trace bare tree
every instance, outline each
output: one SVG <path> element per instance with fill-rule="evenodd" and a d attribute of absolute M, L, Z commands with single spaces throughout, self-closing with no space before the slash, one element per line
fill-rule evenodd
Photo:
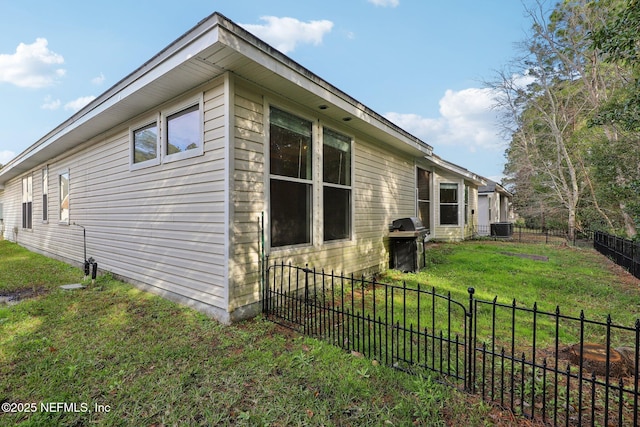
<path fill-rule="evenodd" d="M 498 94 L 498 107 L 502 114 L 501 123 L 511 138 L 506 171 L 518 188 L 530 195 L 530 203 L 535 206 L 542 204 L 550 208 L 561 207 L 565 213 L 570 234 L 578 227 L 577 217 L 580 206 L 590 206 L 609 227 L 613 229 L 612 214 L 623 220 L 627 234 L 635 234 L 632 217 L 625 213 L 624 200 L 606 199 L 604 190 L 610 183 L 598 180 L 598 169 L 593 166 L 594 146 L 602 143 L 613 148 L 620 142 L 620 132 L 613 125 L 595 129 L 588 126 L 589 120 L 617 89 L 625 84 L 628 74 L 624 68 L 603 63 L 588 37 L 605 19 L 610 7 L 619 4 L 621 0 L 605 0 L 598 2 L 583 0 L 566 0 L 550 9 L 545 1 L 538 0 L 527 10 L 532 26 L 531 33 L 522 45 L 524 56 L 516 61 L 513 70 L 499 74 L 498 80 L 490 85 Z M 617 168 L 614 181 L 624 180 L 625 172 L 623 168 Z M 614 212 L 607 208 L 615 203 L 619 204 Z M 601 206 L 601 198 L 607 200 L 607 206 Z"/>

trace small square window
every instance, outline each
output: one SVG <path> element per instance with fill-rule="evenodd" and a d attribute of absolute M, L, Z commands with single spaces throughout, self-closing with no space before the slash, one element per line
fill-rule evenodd
<path fill-rule="evenodd" d="M 134 153 L 133 163 L 140 163 L 158 158 L 158 148 L 157 144 L 158 138 L 158 128 L 157 123 L 153 123 L 133 131 L 133 147 Z"/>
<path fill-rule="evenodd" d="M 160 146 L 159 121 L 157 117 L 155 119 L 151 119 L 144 122 L 138 123 L 130 128 L 130 169 L 133 170 L 160 164 Z"/>
<path fill-rule="evenodd" d="M 199 106 L 195 105 L 177 113 L 167 117 L 167 153 L 168 155 L 195 149 L 199 147 L 201 143 L 201 139 L 199 133 Z"/>
<path fill-rule="evenodd" d="M 200 155 L 204 153 L 203 140 L 203 129 L 202 98 L 197 104 L 189 106 L 163 114 L 163 122 L 164 126 L 163 137 L 163 162 L 183 159 Z"/>

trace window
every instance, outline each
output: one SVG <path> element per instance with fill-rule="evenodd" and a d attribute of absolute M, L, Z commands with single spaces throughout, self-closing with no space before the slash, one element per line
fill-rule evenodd
<path fill-rule="evenodd" d="M 143 121 L 134 124 L 129 128 L 130 151 L 130 170 L 135 170 L 164 163 L 198 156 L 204 153 L 203 95 L 199 94 L 175 105 L 170 109 L 158 112 L 155 117 L 148 117 Z"/>
<path fill-rule="evenodd" d="M 68 171 L 60 173 L 59 178 L 60 200 L 60 222 L 69 224 L 69 198 L 70 194 L 69 189 L 69 172 Z"/>
<path fill-rule="evenodd" d="M 130 133 L 130 137 L 132 142 L 132 151 L 131 155 L 132 165 L 138 167 L 144 167 L 159 164 L 160 155 L 159 154 L 159 132 L 157 121 L 135 128 L 133 128 Z"/>
<path fill-rule="evenodd" d="M 440 225 L 458 225 L 458 184 L 440 183 Z"/>
<path fill-rule="evenodd" d="M 182 159 L 199 155 L 203 153 L 203 118 L 201 113 L 202 109 L 202 100 L 199 102 L 185 107 L 183 106 L 177 111 L 166 114 L 163 122 L 165 126 L 163 148 L 165 157 L 164 161 L 169 161 Z"/>
<path fill-rule="evenodd" d="M 351 234 L 351 138 L 328 129 L 323 129 L 323 213 L 324 241 L 329 241 L 350 238 Z"/>
<path fill-rule="evenodd" d="M 417 201 L 417 216 L 428 230 L 430 227 L 430 178 L 431 172 L 418 168 L 417 171 L 416 187 Z"/>
<path fill-rule="evenodd" d="M 48 169 L 46 166 L 42 171 L 42 221 L 47 223 L 48 219 Z"/>
<path fill-rule="evenodd" d="M 272 107 L 270 113 L 270 213 L 271 247 L 277 247 L 311 243 L 312 203 L 312 123 L 306 120 Z"/>
<path fill-rule="evenodd" d="M 465 225 L 470 223 L 469 222 L 469 186 L 465 185 L 464 188 L 464 221 Z"/>
<path fill-rule="evenodd" d="M 30 175 L 23 178 L 22 181 L 22 229 L 32 229 L 32 176 Z"/>

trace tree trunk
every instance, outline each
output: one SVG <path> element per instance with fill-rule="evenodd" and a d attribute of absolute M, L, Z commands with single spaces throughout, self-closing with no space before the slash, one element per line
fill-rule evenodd
<path fill-rule="evenodd" d="M 568 223 L 568 240 L 573 241 L 575 236 L 576 220 L 576 213 L 575 209 L 571 209 L 569 210 Z"/>
<path fill-rule="evenodd" d="M 626 211 L 626 206 L 624 203 L 620 203 L 620 207 L 624 221 L 624 225 L 625 231 L 628 237 L 632 238 L 637 235 L 637 230 L 633 219 Z"/>
<path fill-rule="evenodd" d="M 604 376 L 608 373 L 610 377 L 620 378 L 628 375 L 634 370 L 629 365 L 628 360 L 618 351 L 610 347 L 608 352 L 606 346 L 598 343 L 584 343 L 581 351 L 580 344 L 575 344 L 561 350 L 561 351 L 575 366 L 580 366 L 581 362 L 584 369 L 597 375 Z M 607 358 L 609 363 L 607 369 Z M 580 356 L 582 351 L 582 359 Z"/>

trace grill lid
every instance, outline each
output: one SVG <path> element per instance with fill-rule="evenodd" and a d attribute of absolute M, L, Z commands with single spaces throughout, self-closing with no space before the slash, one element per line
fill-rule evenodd
<path fill-rule="evenodd" d="M 403 218 L 394 220 L 392 224 L 392 231 L 421 231 L 426 230 L 420 219 L 416 217 L 409 217 L 407 218 Z"/>

